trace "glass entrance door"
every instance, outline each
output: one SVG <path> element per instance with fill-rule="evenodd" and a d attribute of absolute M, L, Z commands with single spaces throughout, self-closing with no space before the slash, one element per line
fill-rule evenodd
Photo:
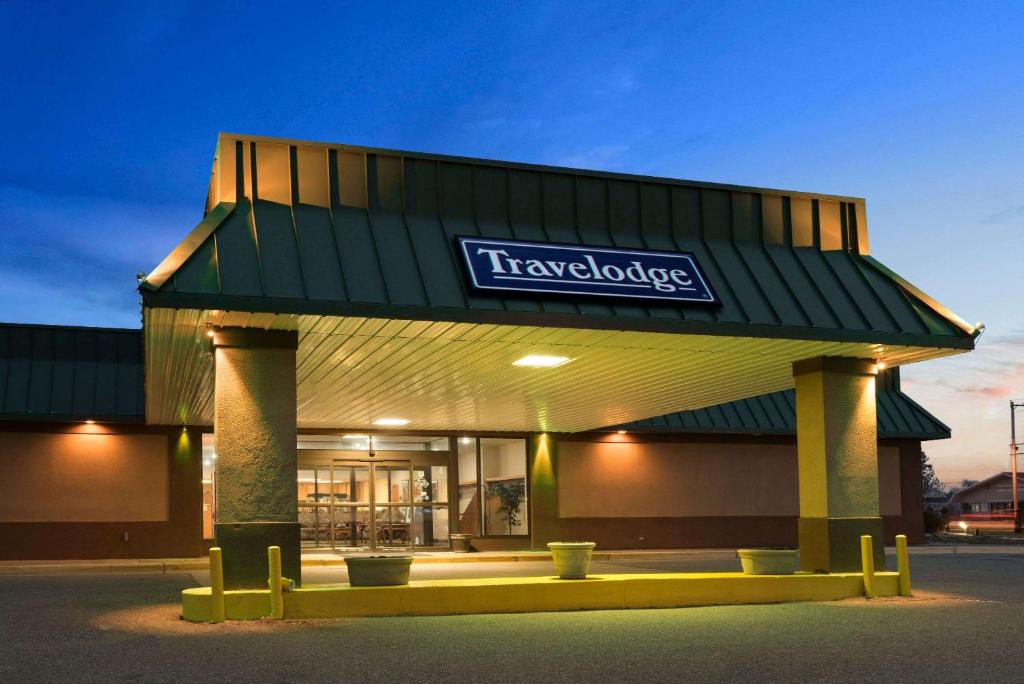
<path fill-rule="evenodd" d="M 371 508 L 374 512 L 369 532 L 371 540 L 371 548 L 392 550 L 409 549 L 412 544 L 412 464 L 408 461 L 375 461 L 370 463 L 371 475 L 374 485 L 371 492 Z"/>
<path fill-rule="evenodd" d="M 373 548 L 370 526 L 372 518 L 371 513 L 372 507 L 371 464 L 357 461 L 335 463 L 328 466 L 333 476 L 334 495 L 331 548 L 369 549 Z"/>
<path fill-rule="evenodd" d="M 298 455 L 298 510 L 303 547 L 372 550 L 407 550 L 414 547 L 448 548 L 449 476 L 455 473 L 449 467 L 450 455 L 448 438 L 408 438 L 391 436 L 378 438 L 380 451 L 330 448 L 338 444 L 348 445 L 366 437 L 345 435 L 328 441 L 320 436 L 300 436 Z M 407 447 L 418 444 L 431 448 L 411 449 Z"/>

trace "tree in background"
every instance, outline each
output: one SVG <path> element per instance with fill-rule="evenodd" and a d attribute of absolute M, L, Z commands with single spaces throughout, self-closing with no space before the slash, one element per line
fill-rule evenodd
<path fill-rule="evenodd" d="M 948 493 L 946 487 L 936 475 L 926 453 L 922 450 L 920 455 L 921 459 L 922 496 L 944 496 Z"/>

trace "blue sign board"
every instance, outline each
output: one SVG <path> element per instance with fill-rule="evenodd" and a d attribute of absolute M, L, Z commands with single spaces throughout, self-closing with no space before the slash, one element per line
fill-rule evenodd
<path fill-rule="evenodd" d="M 670 252 L 466 237 L 456 237 L 472 285 L 475 290 L 628 298 L 711 304 L 718 303 L 711 286 L 693 255 L 685 252 Z"/>

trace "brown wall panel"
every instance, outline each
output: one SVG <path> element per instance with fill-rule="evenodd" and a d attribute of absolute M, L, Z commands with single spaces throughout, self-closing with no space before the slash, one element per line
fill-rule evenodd
<path fill-rule="evenodd" d="M 167 438 L 162 435 L 24 433 L 0 432 L 0 522 L 102 522 L 114 520 L 140 522 L 166 521 L 168 517 L 168 495 Z"/>
<path fill-rule="evenodd" d="M 642 514 L 645 508 L 651 510 L 649 503 L 639 496 L 637 515 L 620 515 L 599 495 L 590 494 L 597 502 L 597 515 L 561 516 L 559 509 L 581 510 L 589 505 L 580 503 L 589 494 L 571 490 L 591 484 L 580 478 L 579 463 L 562 465 L 564 459 L 580 459 L 580 454 L 593 453 L 609 446 L 604 458 L 614 458 L 618 442 L 588 442 L 583 435 L 559 438 L 543 459 L 535 451 L 532 456 L 531 519 L 532 547 L 541 550 L 548 541 L 582 539 L 595 541 L 604 549 L 655 548 L 682 548 L 793 545 L 797 543 L 797 515 L 705 515 L 650 516 Z M 880 499 L 886 542 L 892 544 L 896 534 L 906 534 L 911 544 L 922 543 L 920 488 L 912 485 L 920 480 L 917 456 L 921 443 L 915 440 L 887 440 L 879 444 Z M 707 435 L 637 435 L 629 436 L 638 441 L 631 446 L 657 455 L 654 460 L 660 460 L 674 448 L 722 454 L 731 453 L 736 464 L 742 464 L 742 455 L 760 449 L 785 450 L 795 462 L 795 439 L 788 437 L 717 436 Z M 655 482 L 656 487 L 680 492 L 680 496 L 707 499 L 742 496 L 733 488 L 699 492 L 701 487 L 708 488 L 704 473 L 692 478 L 689 486 L 675 482 Z M 559 474 L 546 483 L 536 474 L 542 460 L 544 473 Z M 564 486 L 560 474 L 575 471 L 568 481 Z M 648 476 L 663 477 L 665 472 L 652 472 Z M 599 473 L 588 477 L 600 481 L 604 477 Z M 718 471 L 721 466 L 712 466 L 710 473 Z M 745 475 L 739 468 L 737 478 Z"/>
<path fill-rule="evenodd" d="M 158 437 L 163 443 L 167 513 L 165 521 L 9 522 L 0 523 L 0 560 L 25 560 L 185 557 L 196 557 L 202 553 L 201 504 L 201 436 L 199 431 L 184 433 L 178 428 L 159 428 L 140 425 L 102 425 L 29 423 L 0 425 L 0 441 L 16 439 L 17 433 L 51 433 L 55 435 L 79 435 L 86 434 Z M 5 463 L 0 459 L 0 478 Z"/>

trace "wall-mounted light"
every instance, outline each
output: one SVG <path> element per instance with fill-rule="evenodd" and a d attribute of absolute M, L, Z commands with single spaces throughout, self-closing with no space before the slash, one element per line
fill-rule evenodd
<path fill-rule="evenodd" d="M 461 443 L 467 445 L 472 443 L 472 439 L 469 437 L 462 437 L 460 440 Z"/>
<path fill-rule="evenodd" d="M 85 420 L 85 423 L 89 425 L 93 425 L 96 424 L 96 420 L 91 418 Z"/>
<path fill-rule="evenodd" d="M 619 430 L 618 429 L 617 434 L 622 435 L 627 434 L 627 431 L 625 430 Z"/>

